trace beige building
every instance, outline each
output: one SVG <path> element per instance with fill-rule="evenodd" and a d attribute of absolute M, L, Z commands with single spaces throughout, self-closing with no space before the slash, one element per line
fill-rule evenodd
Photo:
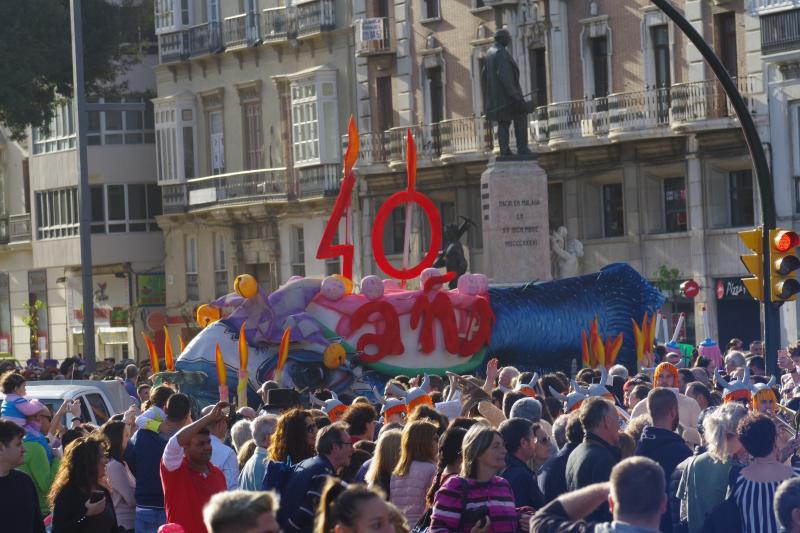
<path fill-rule="evenodd" d="M 0 152 L 0 238 L 0 352 L 13 354 L 17 359 L 28 360 L 33 350 L 40 359 L 59 359 L 84 352 L 82 289 L 79 231 L 77 155 L 74 116 L 72 102 L 62 102 L 48 130 L 33 129 L 24 143 L 16 143 L 4 134 Z M 118 80 L 128 83 L 124 94 L 110 94 L 90 99 L 101 107 L 89 113 L 87 126 L 89 183 L 91 187 L 94 315 L 96 328 L 94 341 L 98 359 L 135 357 L 138 332 L 145 328 L 148 305 L 159 304 L 158 294 L 146 295 L 141 289 L 163 286 L 163 236 L 154 218 L 161 213 L 161 199 L 156 182 L 155 139 L 152 108 L 149 103 L 154 90 L 151 55 Z M 24 318 L 38 316 L 38 330 L 34 340 Z M 39 301 L 38 310 L 29 308 Z"/>
<path fill-rule="evenodd" d="M 362 150 L 358 169 L 363 272 L 376 272 L 370 248 L 371 221 L 386 196 L 404 187 L 404 135 L 410 127 L 418 147 L 418 188 L 438 204 L 445 224 L 468 216 L 479 227 L 464 238 L 472 270 L 481 271 L 492 258 L 482 255 L 479 180 L 494 146 L 491 131 L 483 119 L 482 63 L 498 21 L 510 29 L 523 90 L 538 106 L 530 121 L 529 139 L 549 177 L 550 231 L 562 226 L 583 243 L 582 272 L 593 272 L 612 262 L 627 262 L 653 281 L 666 281 L 661 268 L 678 269 L 677 283 L 693 278 L 702 287 L 699 296 L 690 301 L 673 292 L 664 310 L 674 325 L 680 311 L 689 315 L 683 336 L 691 341 L 703 338 L 703 306 L 708 306 L 712 335 L 725 341 L 736 335 L 747 341 L 759 338 L 758 305 L 743 293 L 740 278 L 745 272 L 738 258 L 744 251 L 736 232 L 759 223 L 759 201 L 748 154 L 730 104 L 697 51 L 651 2 L 644 0 L 547 1 L 354 0 L 358 110 Z M 741 0 L 681 0 L 676 3 L 715 50 L 736 81 L 760 130 L 768 137 L 769 114 L 762 86 L 762 67 L 757 48 L 759 25 Z M 384 231 L 384 244 L 398 262 L 403 244 L 404 211 L 397 208 Z M 424 216 L 415 211 L 411 241 L 417 258 L 429 239 Z M 794 338 L 794 304 L 785 306 L 784 340 Z M 373 26 L 376 16 L 385 22 L 385 36 L 359 31 L 360 25 Z M 779 195 L 793 185 L 777 174 Z"/>
<path fill-rule="evenodd" d="M 268 292 L 293 275 L 321 276 L 339 271 L 339 261 L 316 261 L 316 249 L 340 186 L 342 156 L 341 139 L 354 108 L 353 36 L 349 2 L 330 0 L 297 1 L 284 4 L 273 1 L 220 2 L 216 0 L 156 1 L 156 19 L 160 56 L 155 72 L 158 89 L 155 107 L 159 184 L 163 192 L 164 214 L 158 221 L 164 231 L 167 294 L 166 321 L 188 340 L 195 306 L 231 291 L 235 275 L 251 273 Z"/>

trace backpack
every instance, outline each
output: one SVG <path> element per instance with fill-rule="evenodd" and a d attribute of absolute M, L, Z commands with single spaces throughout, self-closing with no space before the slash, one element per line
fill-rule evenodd
<path fill-rule="evenodd" d="M 293 473 L 293 468 L 289 461 L 285 462 L 269 461 L 266 466 L 264 479 L 262 485 L 262 489 L 266 491 L 272 490 L 280 494 L 282 493 Z"/>

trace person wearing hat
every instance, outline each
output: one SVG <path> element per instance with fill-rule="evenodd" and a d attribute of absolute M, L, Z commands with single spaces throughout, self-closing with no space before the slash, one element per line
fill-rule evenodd
<path fill-rule="evenodd" d="M 693 428 L 697 426 L 697 420 L 701 410 L 696 400 L 678 392 L 679 381 L 678 370 L 675 366 L 667 362 L 662 362 L 656 367 L 653 380 L 654 388 L 669 388 L 678 396 L 679 420 L 680 424 L 684 427 L 689 427 Z M 631 419 L 648 413 L 648 404 L 644 401 L 640 401 L 633 409 L 631 413 Z"/>
<path fill-rule="evenodd" d="M 39 499 L 40 508 L 43 516 L 47 516 L 50 512 L 49 492 L 59 466 L 60 460 L 54 453 L 46 437 L 50 429 L 52 414 L 47 406 L 42 403 L 36 398 L 29 401 L 32 407 L 36 407 L 36 412 L 28 416 L 23 439 L 23 445 L 25 449 L 24 462 L 18 469 L 31 476 L 34 482 Z"/>
<path fill-rule="evenodd" d="M 279 415 L 286 411 L 296 407 L 302 407 L 302 401 L 299 392 L 294 389 L 286 388 L 274 388 L 266 390 L 264 397 L 264 404 L 261 409 L 267 414 L 272 414 Z"/>

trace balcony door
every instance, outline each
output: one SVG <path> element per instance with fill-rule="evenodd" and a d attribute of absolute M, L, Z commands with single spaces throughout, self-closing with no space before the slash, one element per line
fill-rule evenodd
<path fill-rule="evenodd" d="M 223 116 L 222 111 L 212 111 L 208 113 L 209 125 L 209 134 L 211 153 L 211 174 L 221 174 L 225 172 L 225 156 L 224 139 Z"/>
<path fill-rule="evenodd" d="M 654 77 L 655 85 L 653 94 L 656 102 L 655 110 L 656 110 L 658 123 L 666 123 L 669 119 L 669 106 L 671 79 L 671 58 L 669 38 L 669 31 L 667 25 L 659 25 L 650 27 L 651 34 L 654 70 L 655 78 Z"/>
<path fill-rule="evenodd" d="M 219 0 L 207 0 L 207 7 L 208 10 L 207 15 L 207 19 L 210 25 L 218 25 L 220 18 L 220 13 Z"/>

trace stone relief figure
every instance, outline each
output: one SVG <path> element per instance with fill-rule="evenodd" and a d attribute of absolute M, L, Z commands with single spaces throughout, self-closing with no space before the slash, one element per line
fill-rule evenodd
<path fill-rule="evenodd" d="M 579 275 L 580 271 L 579 261 L 584 255 L 583 243 L 576 239 L 567 240 L 567 229 L 561 226 L 551 234 L 552 273 L 554 279 L 563 279 Z"/>

